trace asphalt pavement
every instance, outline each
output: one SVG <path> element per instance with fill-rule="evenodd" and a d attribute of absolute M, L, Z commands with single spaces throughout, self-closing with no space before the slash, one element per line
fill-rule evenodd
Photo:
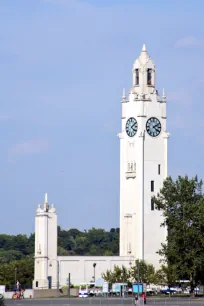
<path fill-rule="evenodd" d="M 78 305 L 97 306 L 101 305 L 102 306 L 113 306 L 130 305 L 134 305 L 134 299 L 130 298 L 69 298 L 71 299 L 65 298 L 57 298 L 47 299 L 35 299 L 9 300 L 5 300 L 5 306 L 39 306 L 37 305 L 44 306 L 60 306 L 58 305 L 67 306 Z M 147 299 L 147 306 L 200 306 L 204 306 L 204 298 L 178 298 L 151 298 Z M 139 304 L 139 306 L 143 306 L 142 300 Z"/>

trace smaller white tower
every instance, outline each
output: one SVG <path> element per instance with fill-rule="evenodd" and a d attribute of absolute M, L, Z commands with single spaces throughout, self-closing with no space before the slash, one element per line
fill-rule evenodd
<path fill-rule="evenodd" d="M 37 210 L 35 221 L 35 259 L 34 274 L 33 289 L 38 289 L 57 288 L 57 219 L 56 210 L 54 204 L 49 208 L 48 197 L 46 192 L 43 208 L 39 203 Z"/>

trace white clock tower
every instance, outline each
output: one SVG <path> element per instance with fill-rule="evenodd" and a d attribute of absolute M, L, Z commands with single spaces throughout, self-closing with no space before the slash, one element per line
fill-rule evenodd
<path fill-rule="evenodd" d="M 160 190 L 164 180 L 167 176 L 167 144 L 169 135 L 166 131 L 166 97 L 163 89 L 162 98 L 156 89 L 156 71 L 155 66 L 148 54 L 144 44 L 139 58 L 134 63 L 132 73 L 132 81 L 133 85 L 130 90 L 128 100 L 123 91 L 122 104 L 122 131 L 119 135 L 120 141 L 120 256 L 131 256 L 137 259 L 143 259 L 158 268 L 160 256 L 156 253 L 161 247 L 161 243 L 165 241 L 167 232 L 165 228 L 161 227 L 162 219 L 161 212 L 155 209 L 154 204 L 151 199 L 153 195 L 156 195 Z"/>

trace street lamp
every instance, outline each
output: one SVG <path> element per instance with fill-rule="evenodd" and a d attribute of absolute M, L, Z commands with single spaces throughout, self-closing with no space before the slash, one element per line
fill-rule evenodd
<path fill-rule="evenodd" d="M 94 272 L 94 284 L 95 282 L 95 271 L 96 263 L 93 264 Z"/>
<path fill-rule="evenodd" d="M 51 263 L 53 260 L 57 262 L 57 291 L 59 291 L 59 261 L 55 259 L 52 259 L 49 265 L 51 267 L 52 267 L 52 263 Z"/>
<path fill-rule="evenodd" d="M 17 268 L 14 269 L 15 273 L 15 285 L 16 287 L 17 279 Z"/>

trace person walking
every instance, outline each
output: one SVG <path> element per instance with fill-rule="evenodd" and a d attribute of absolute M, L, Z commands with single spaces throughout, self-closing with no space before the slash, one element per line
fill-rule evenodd
<path fill-rule="evenodd" d="M 135 305 L 138 306 L 138 295 L 136 295 L 135 298 Z"/>
<path fill-rule="evenodd" d="M 146 294 L 143 292 L 141 296 L 142 297 L 144 301 L 144 305 L 146 305 Z"/>
<path fill-rule="evenodd" d="M 20 289 L 20 283 L 17 279 L 16 286 L 17 291 L 21 290 Z"/>

